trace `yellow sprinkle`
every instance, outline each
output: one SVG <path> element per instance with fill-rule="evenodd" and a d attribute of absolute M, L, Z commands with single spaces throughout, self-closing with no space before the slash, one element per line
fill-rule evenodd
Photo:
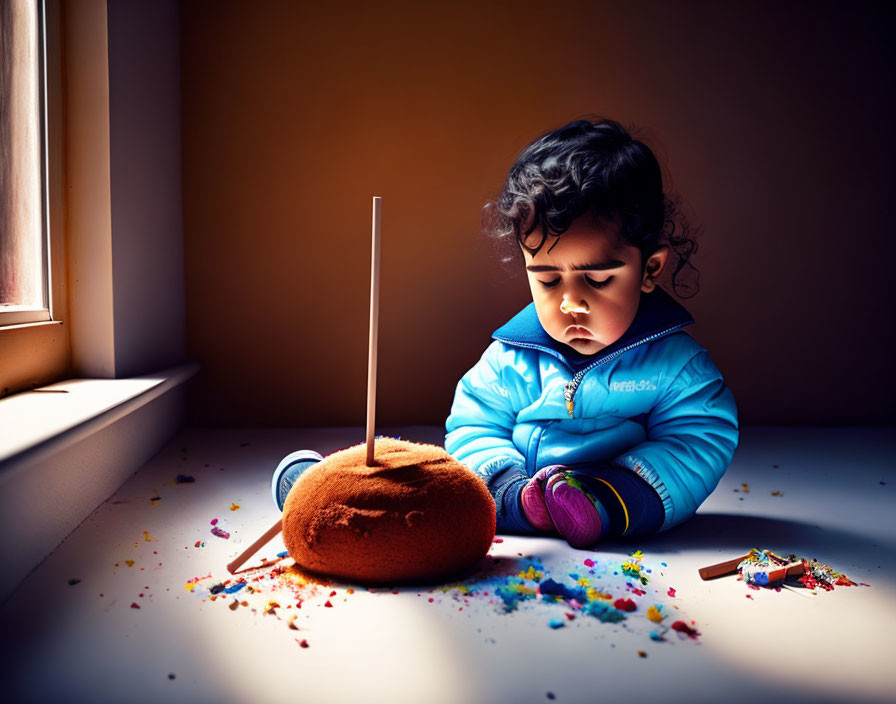
<path fill-rule="evenodd" d="M 189 582 L 184 585 L 185 589 L 192 592 L 194 589 L 196 585 L 194 582 Z"/>
<path fill-rule="evenodd" d="M 233 511 L 237 510 L 241 507 L 233 502 L 230 507 L 230 510 Z"/>
<path fill-rule="evenodd" d="M 148 531 L 143 531 L 144 540 L 147 541 L 151 541 L 151 539 L 148 533 Z"/>
<path fill-rule="evenodd" d="M 578 586 L 587 587 L 589 586 L 589 580 L 586 578 L 579 578 L 577 582 Z"/>
<path fill-rule="evenodd" d="M 527 571 L 521 572 L 517 575 L 518 578 L 538 581 L 542 579 L 544 575 L 544 573 L 535 569 L 531 564 Z"/>
<path fill-rule="evenodd" d="M 662 621 L 665 617 L 665 615 L 661 613 L 662 605 L 658 605 L 649 607 L 646 614 L 648 619 L 654 622 L 658 623 Z"/>
<path fill-rule="evenodd" d="M 134 564 L 134 560 L 126 560 L 125 563 L 126 563 L 128 567 L 132 567 Z"/>

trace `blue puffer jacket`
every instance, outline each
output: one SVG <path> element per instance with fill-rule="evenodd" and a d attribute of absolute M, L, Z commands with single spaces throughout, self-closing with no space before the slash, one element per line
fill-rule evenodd
<path fill-rule="evenodd" d="M 600 462 L 633 470 L 656 490 L 664 505 L 662 531 L 689 518 L 714 489 L 730 463 L 739 438 L 735 400 L 705 349 L 680 328 L 694 322 L 686 310 L 658 286 L 649 294 L 642 293 L 638 312 L 630 328 L 619 340 L 592 356 L 581 355 L 550 337 L 541 326 L 532 303 L 493 334 L 494 339 L 477 364 L 460 379 L 446 427 L 445 446 L 449 453 L 485 479 L 498 507 L 498 528 L 506 532 L 532 532 L 518 504 L 519 488 L 539 469 L 549 465 Z"/>

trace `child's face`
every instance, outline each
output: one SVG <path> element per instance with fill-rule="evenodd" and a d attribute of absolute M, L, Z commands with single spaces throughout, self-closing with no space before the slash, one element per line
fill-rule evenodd
<path fill-rule="evenodd" d="M 669 247 L 662 246 L 648 260 L 647 269 L 642 276 L 640 249 L 626 243 L 620 235 L 618 222 L 601 225 L 595 224 L 589 214 L 577 219 L 562 236 L 549 236 L 535 257 L 523 250 L 531 292 L 540 323 L 551 337 L 585 355 L 593 355 L 619 339 L 630 326 L 638 310 L 641 291 L 651 292 L 656 284 L 650 277 L 657 277 L 665 264 Z"/>

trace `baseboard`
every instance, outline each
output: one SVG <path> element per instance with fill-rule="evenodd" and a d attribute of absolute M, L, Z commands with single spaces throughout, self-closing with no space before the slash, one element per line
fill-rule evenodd
<path fill-rule="evenodd" d="M 99 393 L 100 386 L 105 397 L 102 410 L 87 417 L 80 411 L 78 418 L 65 420 L 57 414 L 48 414 L 59 427 L 58 432 L 48 432 L 44 421 L 38 442 L 5 442 L 7 451 L 0 461 L 0 559 L 5 568 L 0 572 L 0 602 L 5 601 L 31 570 L 38 566 L 70 533 L 135 472 L 162 448 L 185 422 L 186 406 L 185 382 L 198 370 L 195 364 L 138 379 L 156 381 L 135 395 L 137 385 L 121 383 L 135 380 L 89 380 L 93 387 L 65 382 L 46 388 L 50 390 L 67 384 L 72 393 Z M 110 390 L 117 382 L 123 397 L 119 403 L 108 403 Z M 50 405 L 59 398 L 47 392 L 46 397 Z M 17 452 L 8 451 L 14 445 Z"/>

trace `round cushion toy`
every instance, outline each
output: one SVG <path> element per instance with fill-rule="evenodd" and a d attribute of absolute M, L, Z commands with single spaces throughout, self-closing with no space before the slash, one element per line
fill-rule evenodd
<path fill-rule="evenodd" d="M 496 530 L 496 506 L 483 480 L 438 446 L 387 438 L 376 438 L 373 467 L 366 466 L 366 443 L 333 453 L 304 472 L 289 491 L 284 505 L 282 535 L 288 551 L 298 565 L 311 571 L 358 582 L 382 584 L 433 582 L 454 575 L 473 565 L 488 552 Z"/>

